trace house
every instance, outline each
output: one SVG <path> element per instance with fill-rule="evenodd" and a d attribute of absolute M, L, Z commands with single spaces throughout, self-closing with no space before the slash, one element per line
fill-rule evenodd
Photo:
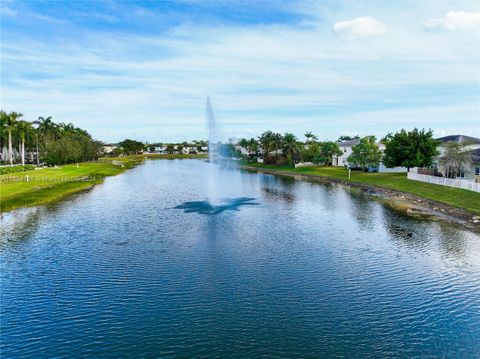
<path fill-rule="evenodd" d="M 332 163 L 333 166 L 348 167 L 348 160 L 347 162 L 348 157 L 352 154 L 352 148 L 360 143 L 360 139 L 356 139 L 352 140 L 346 141 L 339 143 L 340 150 L 342 151 L 342 154 L 338 156 L 334 156 Z"/>
<path fill-rule="evenodd" d="M 119 147 L 118 144 L 105 144 L 103 147 L 103 153 L 106 154 L 111 154 L 115 149 Z"/>
<path fill-rule="evenodd" d="M 346 141 L 339 143 L 340 150 L 343 152 L 340 156 L 335 156 L 332 163 L 334 165 L 332 166 L 349 167 L 348 158 L 352 153 L 353 147 L 360 143 L 360 139 L 356 139 L 352 140 Z M 387 168 L 381 161 L 378 168 L 370 168 L 369 171 L 374 172 L 407 172 L 407 168 L 401 167 Z M 385 145 L 382 143 L 377 143 L 381 152 L 383 153 L 385 149 Z"/>
<path fill-rule="evenodd" d="M 480 138 L 462 135 L 451 135 L 435 139 L 439 142 L 439 156 L 434 160 L 433 168 L 438 172 L 445 176 L 447 171 L 443 162 L 442 159 L 445 153 L 447 144 L 453 142 L 466 145 L 466 150 L 471 153 L 471 159 L 470 163 L 464 166 L 456 175 L 457 178 L 461 178 L 479 181 L 480 175 Z"/>

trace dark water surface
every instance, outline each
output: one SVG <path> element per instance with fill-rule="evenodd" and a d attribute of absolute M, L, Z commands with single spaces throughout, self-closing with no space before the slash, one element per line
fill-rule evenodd
<path fill-rule="evenodd" d="M 77 357 L 194 358 L 308 358 L 421 357 L 480 358 L 480 236 L 462 229 L 426 220 L 422 221 L 396 213 L 360 193 L 339 185 L 323 185 L 246 172 L 231 176 L 231 183 L 222 184 L 239 198 L 232 197 L 238 208 L 210 213 L 205 207 L 206 191 L 205 180 L 210 164 L 194 160 L 151 161 L 120 176 L 108 178 L 103 185 L 59 204 L 18 211 L 4 216 L 2 221 L 1 260 L 1 358 L 73 358 Z"/>

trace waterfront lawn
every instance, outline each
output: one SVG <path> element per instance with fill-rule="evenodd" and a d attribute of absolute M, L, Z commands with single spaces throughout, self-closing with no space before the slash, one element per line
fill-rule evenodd
<path fill-rule="evenodd" d="M 421 182 L 407 179 L 406 173 L 366 173 L 358 171 L 352 171 L 350 181 L 348 178 L 348 170 L 342 167 L 328 167 L 322 166 L 294 168 L 287 166 L 265 165 L 258 163 L 244 163 L 246 166 L 304 174 L 314 175 L 351 182 L 361 183 L 395 190 L 413 194 L 417 196 L 447 204 L 456 207 L 465 209 L 476 214 L 480 214 L 480 193 L 466 190 Z"/>
<path fill-rule="evenodd" d="M 123 167 L 105 163 L 85 162 L 87 163 L 80 163 L 78 169 L 76 164 L 63 165 L 56 168 L 48 168 L 18 173 L 5 174 L 0 176 L 0 212 L 12 210 L 20 207 L 36 205 L 54 201 L 91 187 L 96 184 L 101 183 L 105 177 L 115 175 L 120 173 L 130 166 Z M 25 177 L 28 175 L 30 180 L 27 182 Z"/>
<path fill-rule="evenodd" d="M 75 193 L 89 188 L 97 184 L 103 182 L 104 177 L 116 175 L 143 162 L 145 158 L 152 159 L 173 159 L 206 158 L 208 155 L 172 154 L 149 154 L 147 155 L 134 155 L 130 156 L 101 158 L 98 162 L 88 162 L 80 163 L 78 169 L 76 164 L 62 165 L 57 168 L 52 167 L 36 170 L 13 173 L 0 175 L 0 212 L 6 212 L 20 207 L 31 206 L 53 202 Z M 113 160 L 122 162 L 123 166 L 115 165 L 111 164 Z M 30 181 L 26 181 L 27 174 L 30 178 Z"/>

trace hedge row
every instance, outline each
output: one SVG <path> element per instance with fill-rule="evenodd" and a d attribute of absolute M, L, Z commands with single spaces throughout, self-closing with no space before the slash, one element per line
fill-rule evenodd
<path fill-rule="evenodd" d="M 1 167 L 0 170 L 0 175 L 5 174 L 20 172 L 35 170 L 33 165 L 25 165 L 23 166 L 19 166 L 5 167 Z"/>

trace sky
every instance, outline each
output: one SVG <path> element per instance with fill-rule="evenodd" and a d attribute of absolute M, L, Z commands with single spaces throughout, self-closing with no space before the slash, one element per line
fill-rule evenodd
<path fill-rule="evenodd" d="M 279 1 L 273 0 L 215 1 L 93 1 L 41 1 L 1 0 L 1 107 L 5 110 L 22 112 L 27 120 L 35 120 L 39 116 L 52 116 L 56 122 L 70 122 L 89 131 L 95 138 L 109 143 L 128 138 L 151 142 L 169 142 L 207 138 L 205 119 L 206 96 L 210 96 L 216 117 L 225 137 L 254 137 L 268 129 L 279 132 L 292 132 L 301 139 L 306 131 L 312 131 L 322 140 L 333 140 L 342 135 L 375 135 L 379 138 L 401 129 L 432 128 L 437 137 L 450 134 L 461 134 L 480 137 L 480 1 Z"/>

